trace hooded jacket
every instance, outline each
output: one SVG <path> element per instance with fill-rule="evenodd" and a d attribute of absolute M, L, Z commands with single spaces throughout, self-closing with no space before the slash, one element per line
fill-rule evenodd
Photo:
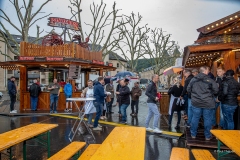
<path fill-rule="evenodd" d="M 8 91 L 9 95 L 16 95 L 17 91 L 16 90 L 16 86 L 14 82 L 10 80 L 8 80 Z"/>
<path fill-rule="evenodd" d="M 104 98 L 107 96 L 104 91 L 104 88 L 100 82 L 96 82 L 94 86 L 94 98 L 95 98 L 97 99 L 93 101 L 95 102 L 102 103 L 103 105 L 104 101 Z"/>
<path fill-rule="evenodd" d="M 222 103 L 222 104 L 226 104 L 231 106 L 235 106 L 239 104 L 238 103 L 237 97 L 239 92 L 240 86 L 240 84 L 232 77 L 226 77 L 224 81 L 222 83 L 221 91 L 221 95 L 219 97 Z"/>
<path fill-rule="evenodd" d="M 214 94 L 215 95 L 217 95 L 219 90 L 216 82 L 207 75 L 203 74 L 204 73 L 199 73 L 198 75 L 193 78 L 192 79 L 189 84 L 187 88 L 187 91 L 190 96 L 191 94 L 191 102 L 194 107 L 203 108 L 214 108 L 215 106 Z"/>

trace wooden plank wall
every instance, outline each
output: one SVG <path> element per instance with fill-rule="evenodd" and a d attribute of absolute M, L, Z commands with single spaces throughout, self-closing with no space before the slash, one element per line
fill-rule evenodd
<path fill-rule="evenodd" d="M 67 44 L 55 46 L 42 46 L 37 44 L 33 44 L 25 42 L 21 42 L 20 45 L 20 56 L 39 57 L 68 57 L 77 58 L 85 60 L 97 60 L 102 61 L 102 53 L 101 51 L 97 52 L 91 52 L 88 50 L 74 43 Z"/>

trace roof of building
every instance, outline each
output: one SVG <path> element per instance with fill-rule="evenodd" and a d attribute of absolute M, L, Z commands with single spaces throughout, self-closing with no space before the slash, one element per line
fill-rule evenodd
<path fill-rule="evenodd" d="M 118 54 L 111 51 L 110 50 L 109 56 L 109 60 L 119 60 L 125 62 L 127 62 L 127 60 L 126 60 L 120 56 Z"/>

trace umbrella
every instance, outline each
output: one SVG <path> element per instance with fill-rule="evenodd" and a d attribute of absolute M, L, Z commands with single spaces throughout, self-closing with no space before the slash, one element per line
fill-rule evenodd
<path fill-rule="evenodd" d="M 113 77 L 122 77 L 131 76 L 135 76 L 135 74 L 129 71 L 121 71 L 123 72 L 119 72 Z"/>
<path fill-rule="evenodd" d="M 183 70 L 183 66 L 173 66 L 171 67 L 170 67 L 164 70 L 163 73 L 165 75 L 169 75 L 179 72 Z"/>

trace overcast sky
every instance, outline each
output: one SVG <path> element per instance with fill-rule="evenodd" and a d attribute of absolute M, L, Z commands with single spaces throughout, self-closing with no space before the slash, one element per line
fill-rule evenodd
<path fill-rule="evenodd" d="M 192 44 L 197 39 L 198 33 L 196 29 L 206 25 L 210 23 L 240 10 L 240 0 L 116 0 L 117 6 L 118 9 L 122 9 L 121 14 L 129 15 L 132 11 L 135 13 L 139 12 L 143 17 L 141 24 L 147 24 L 151 29 L 156 27 L 161 28 L 168 33 L 172 34 L 172 39 L 178 42 L 181 48 L 184 48 L 184 46 Z M 68 7 L 70 4 L 68 0 L 52 0 L 48 5 L 44 7 L 42 11 L 49 13 L 54 13 L 50 16 L 68 18 L 72 16 Z M 91 21 L 91 17 L 90 13 L 89 6 L 92 2 L 100 3 L 100 0 L 82 0 L 82 5 L 83 21 L 90 23 Z M 0 7 L 4 10 L 9 14 L 11 19 L 17 24 L 17 18 L 14 10 L 12 5 L 6 0 L 0 0 Z M 53 29 L 45 24 L 47 24 L 47 18 L 36 23 L 42 28 L 46 31 Z M 110 11 L 113 4 L 113 0 L 103 0 L 107 5 L 107 12 Z M 46 0 L 34 0 L 34 8 L 38 8 L 37 7 Z M 36 27 L 34 26 L 30 31 L 30 36 L 36 36 Z M 18 32 L 9 26 L 7 26 L 12 34 L 19 34 Z M 84 25 L 83 29 L 88 32 L 89 28 Z M 47 35 L 45 31 L 42 35 Z M 60 29 L 56 31 L 60 33 Z"/>

